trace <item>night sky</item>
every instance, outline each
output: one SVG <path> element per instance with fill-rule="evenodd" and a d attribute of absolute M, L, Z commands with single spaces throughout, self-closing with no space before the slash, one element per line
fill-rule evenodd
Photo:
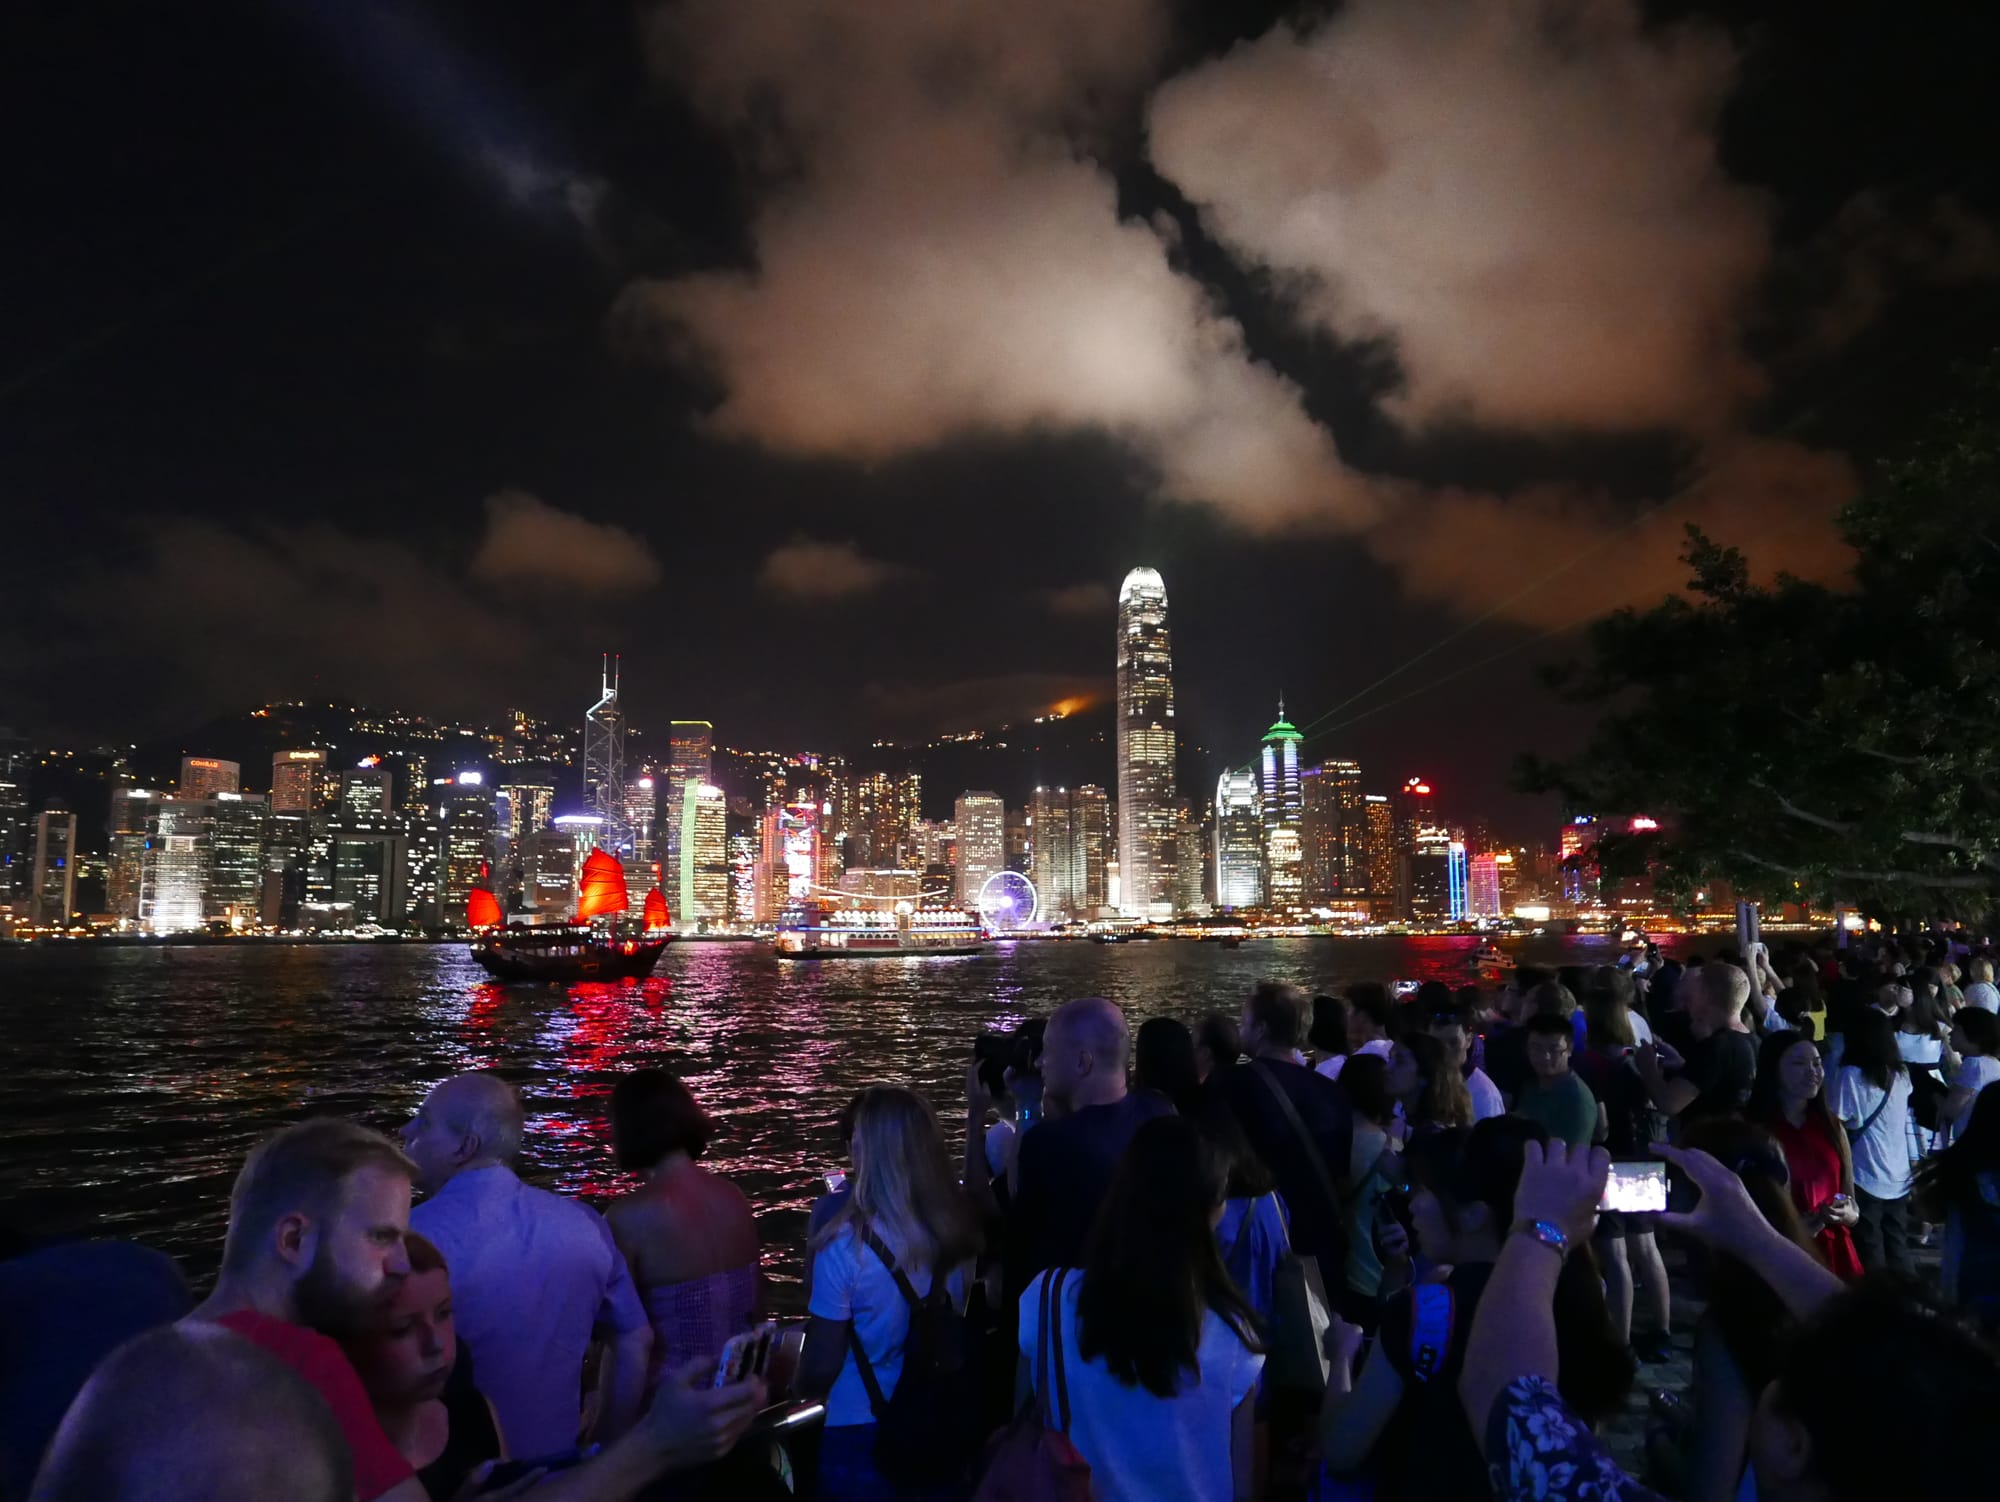
<path fill-rule="evenodd" d="M 603 648 L 622 650 L 633 723 L 709 717 L 727 744 L 833 750 L 1004 721 L 1110 688 L 1113 594 L 1126 568 L 1148 562 L 1167 580 L 1184 735 L 1243 758 L 1283 696 L 1319 755 L 1355 755 L 1383 786 L 1423 769 L 1460 813 L 1518 825 L 1545 815 L 1504 787 L 1516 751 L 1560 749 L 1580 731 L 1532 674 L 1592 613 L 1673 589 L 1680 524 L 1697 518 L 1769 570 L 1838 574 L 1827 518 L 1868 466 L 1951 391 L 1951 364 L 2000 343 L 2000 142 L 1990 99 L 2000 8 L 1967 4 L 1630 5 L 1622 0 L 1379 0 L 1306 8 L 1135 0 L 790 0 L 153 3 L 11 5 L 0 25 L 7 166 L 0 335 L 0 723 L 39 737 L 136 739 L 274 698 L 337 696 L 429 714 L 580 716 Z"/>

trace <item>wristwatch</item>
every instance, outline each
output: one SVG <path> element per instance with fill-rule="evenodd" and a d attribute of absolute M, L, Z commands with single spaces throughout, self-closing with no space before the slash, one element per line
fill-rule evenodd
<path fill-rule="evenodd" d="M 1559 1256 L 1566 1256 L 1570 1246 L 1570 1239 L 1560 1226 L 1551 1221 L 1543 1219 L 1523 1219 L 1516 1222 L 1511 1229 L 1512 1233 L 1527 1236 L 1557 1252 Z"/>

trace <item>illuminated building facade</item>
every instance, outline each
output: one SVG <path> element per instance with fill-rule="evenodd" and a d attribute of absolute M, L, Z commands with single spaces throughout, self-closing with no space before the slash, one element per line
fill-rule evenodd
<path fill-rule="evenodd" d="M 121 787 L 112 790 L 107 825 L 108 842 L 107 909 L 121 919 L 137 921 L 139 914 L 143 864 L 149 834 L 158 802 L 157 795 L 146 789 Z"/>
<path fill-rule="evenodd" d="M 1176 834 L 1175 899 L 1177 911 L 1184 913 L 1206 913 L 1211 908 L 1206 895 L 1210 873 L 1211 853 L 1203 821 L 1195 815 L 1186 800 L 1181 800 L 1177 812 Z"/>
<path fill-rule="evenodd" d="M 153 822 L 153 833 L 143 859 L 139 918 L 144 927 L 158 934 L 200 929 L 204 924 L 203 901 L 209 854 L 203 801 L 161 798 Z"/>
<path fill-rule="evenodd" d="M 1414 831 L 1412 851 L 1400 860 L 1408 891 L 1407 908 L 1398 915 L 1410 921 L 1429 923 L 1448 921 L 1451 916 L 1450 835 L 1435 826 L 1421 825 Z"/>
<path fill-rule="evenodd" d="M 1467 916 L 1475 919 L 1500 917 L 1504 911 L 1500 874 L 1501 852 L 1481 852 L 1470 857 L 1468 875 Z"/>
<path fill-rule="evenodd" d="M 726 794 L 720 788 L 705 783 L 688 785 L 681 800 L 682 822 L 675 842 L 678 852 L 673 911 L 676 927 L 685 930 L 700 930 L 726 923 L 731 916 L 732 886 Z"/>
<path fill-rule="evenodd" d="M 1397 888 L 1397 859 L 1394 812 L 1387 795 L 1366 794 L 1362 800 L 1363 838 L 1362 849 L 1366 886 L 1372 900 L 1371 907 L 1379 918 L 1391 915 Z"/>
<path fill-rule="evenodd" d="M 759 871 L 759 922 L 772 924 L 791 902 L 811 896 L 816 882 L 819 803 L 795 803 L 768 809 L 763 816 Z"/>
<path fill-rule="evenodd" d="M 209 860 L 203 903 L 204 919 L 240 928 L 255 925 L 262 911 L 266 843 L 269 835 L 270 811 L 265 796 L 223 792 L 207 801 Z"/>
<path fill-rule="evenodd" d="M 31 887 L 33 824 L 29 811 L 25 785 L 10 770 L 0 765 L 0 903 L 7 903 L 17 896 L 25 896 Z"/>
<path fill-rule="evenodd" d="M 206 799 L 223 792 L 240 793 L 240 763 L 215 758 L 190 756 L 182 759 L 177 796 L 187 799 Z"/>
<path fill-rule="evenodd" d="M 1032 791 L 1026 811 L 1031 850 L 1029 875 L 1040 900 L 1042 913 L 1053 922 L 1076 916 L 1082 909 L 1080 852 L 1074 831 L 1071 795 L 1066 788 L 1037 787 Z"/>
<path fill-rule="evenodd" d="M 899 866 L 921 871 L 924 855 L 914 834 L 921 815 L 921 776 L 914 769 L 896 775 L 876 771 L 855 783 L 854 829 L 849 838 L 846 862 L 876 868 Z"/>
<path fill-rule="evenodd" d="M 337 818 L 351 820 L 384 821 L 390 817 L 392 805 L 391 791 L 392 777 L 388 770 L 379 767 L 342 772 L 336 811 Z"/>
<path fill-rule="evenodd" d="M 1003 800 L 989 791 L 967 791 L 957 798 L 954 810 L 957 835 L 956 892 L 959 903 L 969 906 L 976 904 L 987 879 L 1007 868 L 1006 832 L 1006 810 Z"/>
<path fill-rule="evenodd" d="M 728 837 L 728 856 L 732 922 L 740 926 L 751 926 L 757 921 L 757 873 L 759 864 L 758 837 L 749 833 L 731 833 Z"/>
<path fill-rule="evenodd" d="M 561 824 L 554 824 L 530 833 L 521 841 L 522 899 L 524 907 L 540 915 L 566 917 L 575 911 L 579 840 L 574 829 Z"/>
<path fill-rule="evenodd" d="M 1323 905 L 1337 896 L 1346 896 L 1366 888 L 1366 835 L 1361 792 L 1361 768 L 1351 760 L 1331 760 L 1301 770 L 1302 821 L 1301 826 L 1303 900 L 1309 905 Z"/>
<path fill-rule="evenodd" d="M 316 749 L 286 749 L 273 753 L 270 792 L 271 810 L 275 813 L 307 814 L 319 809 L 326 802 L 327 779 L 327 752 Z"/>
<path fill-rule="evenodd" d="M 1453 839 L 1447 847 L 1447 865 L 1448 915 L 1451 921 L 1462 922 L 1470 916 L 1468 882 L 1468 851 L 1463 840 Z"/>
<path fill-rule="evenodd" d="M 37 816 L 32 874 L 32 918 L 40 924 L 66 924 L 74 910 L 77 869 L 77 818 L 73 811 L 52 808 L 44 810 Z"/>
<path fill-rule="evenodd" d="M 554 787 L 546 783 L 513 781 L 501 787 L 500 792 L 504 796 L 507 816 L 504 832 L 509 841 L 517 844 L 529 834 L 548 827 L 553 811 Z"/>
<path fill-rule="evenodd" d="M 1174 909 L 1176 874 L 1174 857 L 1177 834 L 1176 730 L 1166 592 L 1159 572 L 1143 567 L 1131 570 L 1121 584 L 1118 608 L 1116 668 L 1120 907 L 1125 914 L 1141 918 L 1171 918 Z"/>
<path fill-rule="evenodd" d="M 399 928 L 408 918 L 406 883 L 408 871 L 407 840 L 399 830 L 385 827 L 378 829 L 345 828 L 334 831 L 331 844 L 332 881 L 331 902 L 350 907 L 354 922 Z"/>
<path fill-rule="evenodd" d="M 586 712 L 583 729 L 583 789 L 585 806 L 600 819 L 597 837 L 601 847 L 619 853 L 630 849 L 626 827 L 625 722 L 619 697 L 619 671 L 617 659 L 607 655 L 603 660 L 600 695 Z"/>
<path fill-rule="evenodd" d="M 656 805 L 662 838 L 656 840 L 669 873 L 678 873 L 681 867 L 679 842 L 684 824 L 683 792 L 690 783 L 697 787 L 713 784 L 713 725 L 708 721 L 670 721 L 668 765 L 664 773 L 658 780 Z"/>
<path fill-rule="evenodd" d="M 624 808 L 631 863 L 645 873 L 649 880 L 656 871 L 656 778 L 643 774 L 627 786 Z"/>
<path fill-rule="evenodd" d="M 1562 895 L 1567 904 L 1582 905 L 1594 902 L 1599 896 L 1598 868 L 1594 853 L 1599 831 L 1595 816 L 1579 815 L 1561 828 L 1558 841 Z"/>
<path fill-rule="evenodd" d="M 494 800 L 478 772 L 464 772 L 444 783 L 439 822 L 440 873 L 437 922 L 442 926 L 462 927 L 466 920 L 466 900 L 473 887 L 491 888 L 495 813 Z"/>
<path fill-rule="evenodd" d="M 1214 865 L 1215 905 L 1224 910 L 1260 907 L 1264 901 L 1264 852 L 1257 777 L 1248 767 L 1223 773 L 1217 783 L 1214 818 Z"/>

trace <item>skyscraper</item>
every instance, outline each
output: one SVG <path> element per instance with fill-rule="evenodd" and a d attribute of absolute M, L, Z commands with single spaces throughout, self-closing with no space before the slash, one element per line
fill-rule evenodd
<path fill-rule="evenodd" d="M 310 813 L 320 806 L 324 793 L 327 767 L 327 752 L 316 749 L 286 749 L 273 753 L 270 793 L 272 811 L 280 813 Z"/>
<path fill-rule="evenodd" d="M 1250 768 L 1241 768 L 1222 773 L 1216 791 L 1213 835 L 1216 906 L 1223 909 L 1249 908 L 1264 905 L 1264 855 L 1257 776 Z"/>
<path fill-rule="evenodd" d="M 1105 789 L 1093 784 L 1084 784 L 1070 792 L 1072 838 L 1075 844 L 1079 872 L 1077 898 L 1081 911 L 1087 914 L 1109 904 L 1107 868 L 1111 838 L 1109 800 Z"/>
<path fill-rule="evenodd" d="M 5 770 L 6 759 L 0 756 L 0 904 L 28 894 L 31 882 L 33 822 L 29 814 L 24 777 Z"/>
<path fill-rule="evenodd" d="M 660 835 L 655 843 L 662 848 L 670 880 L 677 883 L 681 865 L 679 844 L 684 823 L 684 791 L 690 784 L 696 787 L 713 784 L 713 727 L 709 721 L 670 721 L 669 759 L 658 793 Z"/>
<path fill-rule="evenodd" d="M 1363 795 L 1362 808 L 1364 831 L 1362 846 L 1366 887 L 1371 899 L 1371 907 L 1377 919 L 1392 916 L 1397 888 L 1397 860 L 1394 813 L 1386 794 Z"/>
<path fill-rule="evenodd" d="M 1003 800 L 988 791 L 966 791 L 955 802 L 955 821 L 957 836 L 957 896 L 960 903 L 970 906 L 977 903 L 988 878 L 1006 868 L 1006 833 L 1005 806 Z"/>
<path fill-rule="evenodd" d="M 1304 898 L 1303 826 L 1303 795 L 1298 753 L 1303 736 L 1286 720 L 1281 699 L 1278 718 L 1263 737 L 1261 753 L 1261 790 L 1266 869 L 1265 901 L 1274 908 L 1296 907 Z"/>
<path fill-rule="evenodd" d="M 210 798 L 221 792 L 235 793 L 240 791 L 240 763 L 208 757 L 183 757 L 178 792 L 179 797 L 190 799 Z"/>
<path fill-rule="evenodd" d="M 1036 888 L 1042 913 L 1054 922 L 1073 916 L 1079 909 L 1080 864 L 1073 829 L 1072 803 L 1067 789 L 1036 787 L 1031 794 L 1027 810 L 1028 830 L 1031 844 L 1030 879 Z"/>
<path fill-rule="evenodd" d="M 682 899 L 684 912 L 702 927 L 725 924 L 730 917 L 732 876 L 728 845 L 726 796 L 721 788 L 704 783 L 688 785 L 684 802 L 693 814 L 684 818 L 681 840 L 691 851 L 684 868 L 690 873 L 687 889 Z"/>
<path fill-rule="evenodd" d="M 36 822 L 32 894 L 32 918 L 41 924 L 66 924 L 74 907 L 76 875 L 76 847 L 77 821 L 75 813 L 67 809 L 54 808 L 41 811 Z"/>
<path fill-rule="evenodd" d="M 529 834 L 548 827 L 552 813 L 554 786 L 545 783 L 516 781 L 505 784 L 499 790 L 506 800 L 507 820 L 504 832 L 509 842 L 518 846 Z"/>
<path fill-rule="evenodd" d="M 1474 918 L 1497 918 L 1503 911 L 1500 875 L 1500 854 L 1488 851 L 1470 856 L 1468 875 L 1467 915 Z"/>
<path fill-rule="evenodd" d="M 1141 918 L 1171 918 L 1174 909 L 1176 824 L 1176 737 L 1166 594 L 1160 574 L 1154 569 L 1143 567 L 1132 569 L 1122 582 L 1119 598 L 1116 665 L 1119 846 L 1122 912 Z"/>
<path fill-rule="evenodd" d="M 601 848 L 619 852 L 627 849 L 624 760 L 625 723 L 619 698 L 617 659 L 606 654 L 602 664 L 600 696 L 585 714 L 583 749 L 583 788 L 586 807 L 602 821 L 597 832 Z"/>
<path fill-rule="evenodd" d="M 1303 901 L 1315 906 L 1366 887 L 1365 827 L 1360 790 L 1360 768 L 1354 761 L 1329 759 L 1318 766 L 1301 768 L 1302 818 L 1301 828 Z"/>

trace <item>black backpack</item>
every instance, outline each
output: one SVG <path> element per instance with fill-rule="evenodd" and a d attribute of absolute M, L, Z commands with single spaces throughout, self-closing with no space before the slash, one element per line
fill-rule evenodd
<path fill-rule="evenodd" d="M 920 1297 L 886 1245 L 868 1228 L 861 1228 L 865 1243 L 889 1270 L 910 1312 L 901 1372 L 893 1394 L 884 1395 L 856 1330 L 850 1325 L 850 1345 L 878 1427 L 873 1459 L 885 1479 L 902 1486 L 938 1486 L 964 1479 L 983 1438 L 980 1376 L 970 1324 L 952 1302 L 944 1270 L 934 1271 L 930 1293 Z"/>

